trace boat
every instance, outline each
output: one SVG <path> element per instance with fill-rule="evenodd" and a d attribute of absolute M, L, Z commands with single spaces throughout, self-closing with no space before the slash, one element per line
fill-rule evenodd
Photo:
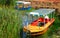
<path fill-rule="evenodd" d="M 53 23 L 55 20 L 54 18 L 49 18 L 49 20 L 46 19 L 42 17 L 39 17 L 39 18 L 31 22 L 30 24 L 28 24 L 28 25 L 23 27 L 23 30 L 24 32 L 27 32 L 28 35 L 36 36 L 35 35 L 40 35 L 45 33 Z M 31 12 L 30 14 L 35 14 L 33 16 L 37 14 L 39 16 L 39 15 L 44 15 L 45 14 L 46 15 L 49 14 L 55 11 L 55 9 L 40 9 L 35 11 L 35 12 Z M 44 11 L 44 14 L 43 14 L 43 11 Z M 39 12 L 39 14 L 37 12 Z M 38 11 L 41 11 L 41 12 Z M 50 11 L 48 12 L 48 11 Z M 41 12 L 42 12 L 42 13 Z M 46 12 L 46 13 L 45 13 Z M 41 14 L 40 13 L 41 13 Z"/>
<path fill-rule="evenodd" d="M 30 4 L 32 4 L 30 2 L 20 1 L 16 1 L 16 5 L 15 8 L 19 10 L 30 10 L 31 8 Z"/>

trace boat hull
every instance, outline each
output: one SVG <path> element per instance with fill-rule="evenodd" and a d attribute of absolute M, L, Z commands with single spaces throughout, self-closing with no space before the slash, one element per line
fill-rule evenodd
<path fill-rule="evenodd" d="M 23 31 L 26 32 L 31 32 L 28 34 L 33 35 L 37 35 L 44 34 L 48 29 L 55 20 L 56 19 L 51 19 L 51 21 L 50 21 L 43 26 L 41 27 L 28 25 L 27 27 L 25 26 L 24 25 Z"/>

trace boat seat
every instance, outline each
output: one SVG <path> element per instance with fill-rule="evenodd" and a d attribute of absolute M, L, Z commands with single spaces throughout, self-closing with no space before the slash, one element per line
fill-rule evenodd
<path fill-rule="evenodd" d="M 45 19 L 46 24 L 49 20 L 50 22 L 50 19 Z"/>
<path fill-rule="evenodd" d="M 50 19 L 46 19 L 40 17 L 39 19 L 32 22 L 31 25 L 33 26 L 42 25 L 46 24 Z M 44 22 L 45 19 L 45 23 Z"/>
<path fill-rule="evenodd" d="M 49 19 L 39 18 L 38 21 L 43 22 L 44 22 L 45 19 L 45 23 L 46 23 L 51 20 Z"/>
<path fill-rule="evenodd" d="M 44 18 L 39 18 L 38 21 L 43 22 L 44 22 Z"/>
<path fill-rule="evenodd" d="M 44 26 L 45 23 L 46 25 L 46 22 L 40 22 L 39 21 L 38 26 Z"/>
<path fill-rule="evenodd" d="M 37 20 L 34 21 L 30 24 L 33 26 L 37 26 L 38 22 Z"/>

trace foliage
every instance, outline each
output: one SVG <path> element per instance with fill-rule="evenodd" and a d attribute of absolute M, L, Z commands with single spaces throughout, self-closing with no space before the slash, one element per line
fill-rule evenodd
<path fill-rule="evenodd" d="M 0 38 L 18 38 L 19 36 L 18 37 L 18 33 L 20 30 L 20 23 L 21 25 L 20 13 L 19 12 L 15 10 L 3 8 L 5 9 L 1 10 L 0 11 Z"/>
<path fill-rule="evenodd" d="M 0 0 L 0 4 L 3 4 L 1 5 L 5 4 L 6 0 Z"/>
<path fill-rule="evenodd" d="M 6 6 L 14 5 L 16 3 L 14 2 L 18 0 L 0 0 L 0 5 L 8 5 Z"/>
<path fill-rule="evenodd" d="M 22 21 L 23 13 L 24 15 L 27 11 L 26 9 L 26 11 L 22 11 L 21 9 L 21 11 L 13 9 L 12 7 L 6 8 L 8 7 L 5 8 L 4 6 L 4 9 L 0 7 L 0 38 L 19 38 L 20 36 L 20 29 L 22 26 Z M 33 10 L 29 10 L 31 11 Z M 28 11 L 28 12 L 29 12 L 29 11 Z"/>

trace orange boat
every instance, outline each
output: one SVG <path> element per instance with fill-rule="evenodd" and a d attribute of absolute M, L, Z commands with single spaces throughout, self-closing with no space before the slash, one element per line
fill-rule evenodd
<path fill-rule="evenodd" d="M 30 34 L 30 35 L 40 35 L 40 34 L 44 34 L 55 20 L 54 18 L 50 18 L 48 20 L 40 17 L 40 18 L 38 18 L 37 20 L 35 20 L 31 23 L 26 26 L 23 27 L 23 30 L 24 32 L 27 32 L 28 34 Z M 46 9 L 43 9 L 46 10 Z M 51 10 L 50 11 L 51 11 Z M 37 14 L 37 13 L 36 13 Z M 29 32 L 29 33 L 28 33 Z"/>

